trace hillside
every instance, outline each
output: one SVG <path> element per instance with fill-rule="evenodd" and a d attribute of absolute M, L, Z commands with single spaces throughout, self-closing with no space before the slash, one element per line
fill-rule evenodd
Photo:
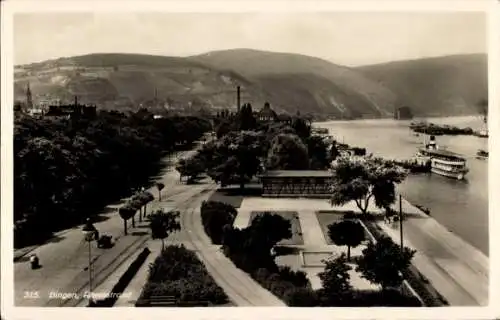
<path fill-rule="evenodd" d="M 268 100 L 276 111 L 311 113 L 347 118 L 370 117 L 391 117 L 396 107 L 409 105 L 416 116 L 470 114 L 476 111 L 474 104 L 482 98 L 487 97 L 487 76 L 486 57 L 479 55 L 456 56 L 389 63 L 355 68 L 343 67 L 318 58 L 294 54 L 235 49 L 208 53 L 187 58 L 129 54 L 94 54 L 64 58 L 15 67 L 15 98 L 24 101 L 26 86 L 29 81 L 35 103 L 54 103 L 58 98 L 63 102 L 71 102 L 76 94 L 81 102 L 95 104 L 102 108 L 137 109 L 140 105 L 152 108 L 180 108 L 185 107 L 236 108 L 236 86 L 241 86 L 241 103 L 249 102 L 258 110 Z"/>
<path fill-rule="evenodd" d="M 319 95 L 314 84 L 318 82 L 329 81 L 333 92 L 343 92 L 342 97 L 332 96 L 322 100 L 320 108 L 338 114 L 338 108 L 328 101 L 333 99 L 346 106 L 348 114 L 361 114 L 368 117 L 379 116 L 387 116 L 391 115 L 398 101 L 397 94 L 368 78 L 363 74 L 353 69 L 337 65 L 321 59 L 297 54 L 268 52 L 246 49 L 233 49 L 235 50 L 216 51 L 191 57 L 191 60 L 219 69 L 232 70 L 254 81 L 280 76 L 282 80 L 286 77 L 307 74 L 324 79 L 308 84 L 304 81 L 301 86 L 304 92 L 313 96 Z M 264 81 L 263 86 L 268 93 L 276 90 L 272 81 Z M 279 81 L 278 90 L 282 87 L 283 81 Z M 354 100 L 358 103 L 353 105 L 349 100 Z M 290 78 L 287 82 L 294 82 Z"/>
<path fill-rule="evenodd" d="M 94 54 L 54 60 L 16 67 L 15 80 L 15 98 L 24 100 L 26 86 L 29 81 L 35 102 L 61 100 L 65 102 L 73 101 L 73 96 L 77 95 L 82 103 L 93 103 L 105 108 L 135 109 L 139 106 L 167 105 L 173 107 L 191 105 L 196 108 L 202 106 L 223 108 L 236 106 L 236 85 L 242 86 L 242 99 L 251 100 L 254 104 L 263 105 L 266 99 L 260 89 L 244 78 L 231 71 L 222 72 L 184 58 L 123 54 Z M 157 101 L 154 100 L 156 89 Z"/>
<path fill-rule="evenodd" d="M 461 115 L 479 113 L 476 105 L 480 99 L 486 99 L 488 95 L 488 78 L 487 56 L 483 54 L 473 54 L 469 55 L 460 55 L 395 62 L 360 67 L 356 69 L 398 93 L 403 101 L 412 108 L 414 114 L 418 116 L 430 116 Z"/>

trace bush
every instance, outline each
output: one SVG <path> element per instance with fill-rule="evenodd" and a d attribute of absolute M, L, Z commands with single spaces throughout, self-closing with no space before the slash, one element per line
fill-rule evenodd
<path fill-rule="evenodd" d="M 197 301 L 209 301 L 213 304 L 222 304 L 227 303 L 228 299 L 223 290 L 219 287 L 208 273 L 204 265 L 197 257 L 195 253 L 187 249 L 182 246 L 169 246 L 164 249 L 161 254 L 150 266 L 148 280 L 141 295 L 143 299 L 147 299 L 153 296 L 172 296 L 178 298 L 180 302 Z"/>
<path fill-rule="evenodd" d="M 417 298 L 411 296 L 403 295 L 400 291 L 393 289 L 376 291 L 372 290 L 352 290 L 348 299 L 345 299 L 345 306 L 368 307 L 420 307 L 422 306 Z"/>
<path fill-rule="evenodd" d="M 319 300 L 317 292 L 309 288 L 303 287 L 295 287 L 287 291 L 286 291 L 283 297 L 284 302 L 289 306 L 302 307 L 313 307 L 319 305 Z"/>
<path fill-rule="evenodd" d="M 207 234 L 212 240 L 213 244 L 222 244 L 224 229 L 225 226 L 228 225 L 232 226 L 236 217 L 237 213 L 236 209 L 232 206 L 228 204 L 222 202 L 208 201 L 203 201 L 201 208 L 201 214 L 202 222 L 204 229 Z"/>

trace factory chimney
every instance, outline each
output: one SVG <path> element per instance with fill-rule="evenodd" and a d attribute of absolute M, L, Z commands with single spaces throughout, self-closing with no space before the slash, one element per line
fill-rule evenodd
<path fill-rule="evenodd" d="M 240 110 L 240 86 L 237 86 L 237 111 L 239 114 Z"/>

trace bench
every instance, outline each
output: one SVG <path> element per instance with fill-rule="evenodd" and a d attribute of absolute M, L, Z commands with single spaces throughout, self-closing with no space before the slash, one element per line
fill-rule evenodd
<path fill-rule="evenodd" d="M 149 298 L 149 303 L 147 303 L 151 306 L 175 306 L 178 304 L 178 300 L 176 297 L 170 296 L 153 296 Z"/>
<path fill-rule="evenodd" d="M 152 296 L 146 300 L 146 305 L 152 307 L 191 307 L 204 306 L 208 306 L 213 305 L 208 301 L 181 301 L 177 298 L 173 296 Z"/>

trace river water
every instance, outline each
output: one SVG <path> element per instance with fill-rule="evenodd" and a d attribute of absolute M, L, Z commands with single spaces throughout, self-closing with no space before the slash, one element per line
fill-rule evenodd
<path fill-rule="evenodd" d="M 460 181 L 433 174 L 410 175 L 398 188 L 404 198 L 414 204 L 423 205 L 431 210 L 431 216 L 448 229 L 483 252 L 488 256 L 489 247 L 488 226 L 488 160 L 480 160 L 475 158 L 478 149 L 488 150 L 488 139 L 480 138 L 473 136 L 444 136 L 436 136 L 437 144 L 466 157 L 469 170 L 465 180 Z M 374 120 L 336 121 L 316 123 L 315 126 L 327 128 L 337 141 L 368 149 L 366 153 L 372 153 L 377 156 L 394 159 L 410 159 L 424 142 L 424 135 L 416 136 L 409 129 L 410 121 L 399 121 L 390 119 Z M 427 118 L 428 122 L 453 125 L 460 127 L 470 127 L 476 130 L 480 129 L 483 125 L 481 117 L 467 117 Z"/>

